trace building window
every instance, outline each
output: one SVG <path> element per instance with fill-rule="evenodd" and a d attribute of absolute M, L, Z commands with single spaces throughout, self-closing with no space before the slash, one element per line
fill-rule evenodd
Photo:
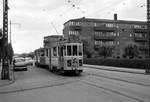
<path fill-rule="evenodd" d="M 120 35 L 118 31 L 117 36 L 119 36 Z"/>
<path fill-rule="evenodd" d="M 119 43 L 121 42 L 117 41 L 117 45 L 121 44 Z"/>
<path fill-rule="evenodd" d="M 146 25 L 142 25 L 142 28 L 147 29 L 147 26 Z"/>
<path fill-rule="evenodd" d="M 130 37 L 132 37 L 132 34 L 130 32 Z"/>
<path fill-rule="evenodd" d="M 94 23 L 95 28 L 97 25 L 97 23 Z"/>
<path fill-rule="evenodd" d="M 114 45 L 114 41 L 105 41 L 99 40 L 95 40 L 95 45 L 104 46 L 110 46 Z"/>
<path fill-rule="evenodd" d="M 75 22 L 71 21 L 69 23 L 68 21 L 68 26 L 73 26 Z"/>
<path fill-rule="evenodd" d="M 135 35 L 134 33 L 135 37 L 142 38 L 144 37 L 145 39 L 146 35 L 145 33 L 135 33 Z"/>
<path fill-rule="evenodd" d="M 139 29 L 147 29 L 147 26 L 145 25 L 135 25 L 132 27 Z"/>
<path fill-rule="evenodd" d="M 74 25 L 78 26 L 81 25 L 81 22 L 74 22 Z"/>
<path fill-rule="evenodd" d="M 106 45 L 110 46 L 114 45 L 114 41 L 109 41 L 105 42 Z"/>
<path fill-rule="evenodd" d="M 114 24 L 109 23 L 105 25 L 107 26 L 105 27 L 114 27 Z"/>
<path fill-rule="evenodd" d="M 79 35 L 79 31 L 69 31 L 69 35 Z"/>
<path fill-rule="evenodd" d="M 116 33 L 112 32 L 94 32 L 95 36 L 108 36 L 106 37 L 116 36 Z"/>

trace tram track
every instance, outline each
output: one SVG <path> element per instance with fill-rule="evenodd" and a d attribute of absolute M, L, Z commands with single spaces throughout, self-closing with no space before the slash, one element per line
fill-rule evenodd
<path fill-rule="evenodd" d="M 131 81 L 119 78 L 113 77 L 114 76 L 109 77 L 111 76 L 97 74 L 92 73 L 84 72 L 86 74 L 92 76 L 100 77 L 113 80 L 125 82 L 130 84 L 134 84 L 147 87 L 150 87 L 150 85 L 138 82 Z"/>
<path fill-rule="evenodd" d="M 125 93 L 118 91 L 114 89 L 108 88 L 104 86 L 98 85 L 93 82 L 92 82 L 87 79 L 79 79 L 79 81 L 87 85 L 98 88 L 99 89 L 103 89 L 104 90 L 115 94 L 120 95 L 127 98 L 131 99 L 135 101 L 141 102 L 145 102 L 145 101 L 139 98 L 131 96 Z"/>
<path fill-rule="evenodd" d="M 94 66 L 89 66 L 85 65 L 83 66 L 89 69 L 93 68 L 94 69 L 103 70 L 108 71 L 121 72 L 126 73 L 139 74 L 143 74 L 141 75 L 145 74 L 144 71 L 138 71 L 124 70 L 117 69 L 111 68 L 113 69 L 109 68 L 104 68 L 98 67 L 98 68 Z"/>

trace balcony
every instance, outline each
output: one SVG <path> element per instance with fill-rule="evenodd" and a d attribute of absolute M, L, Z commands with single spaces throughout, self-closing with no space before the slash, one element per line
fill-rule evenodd
<path fill-rule="evenodd" d="M 94 31 L 115 31 L 115 28 L 102 27 L 94 27 Z"/>
<path fill-rule="evenodd" d="M 83 28 L 80 26 L 70 26 L 70 30 L 81 30 Z"/>
<path fill-rule="evenodd" d="M 134 40 L 138 42 L 147 42 L 149 40 L 147 38 L 143 37 L 135 37 Z"/>
<path fill-rule="evenodd" d="M 94 45 L 94 48 L 99 48 L 104 46 L 107 47 L 111 48 L 115 48 L 115 45 Z"/>
<path fill-rule="evenodd" d="M 148 50 L 148 44 L 147 46 L 145 45 L 142 46 L 141 44 L 140 46 L 138 46 L 140 50 Z"/>
<path fill-rule="evenodd" d="M 134 32 L 137 33 L 147 33 L 148 30 L 146 29 L 134 29 Z"/>
<path fill-rule="evenodd" d="M 97 40 L 109 40 L 107 41 L 111 40 L 115 40 L 116 36 L 94 36 L 94 39 Z"/>

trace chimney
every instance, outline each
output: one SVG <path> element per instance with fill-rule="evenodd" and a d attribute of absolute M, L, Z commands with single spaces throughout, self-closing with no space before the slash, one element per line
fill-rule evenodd
<path fill-rule="evenodd" d="M 117 20 L 117 14 L 114 14 L 114 20 Z"/>

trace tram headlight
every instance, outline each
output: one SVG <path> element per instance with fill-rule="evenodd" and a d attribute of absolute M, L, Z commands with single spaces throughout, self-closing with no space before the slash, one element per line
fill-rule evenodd
<path fill-rule="evenodd" d="M 79 60 L 79 66 L 82 66 L 82 60 Z"/>
<path fill-rule="evenodd" d="M 67 60 L 67 66 L 70 67 L 71 67 L 71 60 Z"/>

